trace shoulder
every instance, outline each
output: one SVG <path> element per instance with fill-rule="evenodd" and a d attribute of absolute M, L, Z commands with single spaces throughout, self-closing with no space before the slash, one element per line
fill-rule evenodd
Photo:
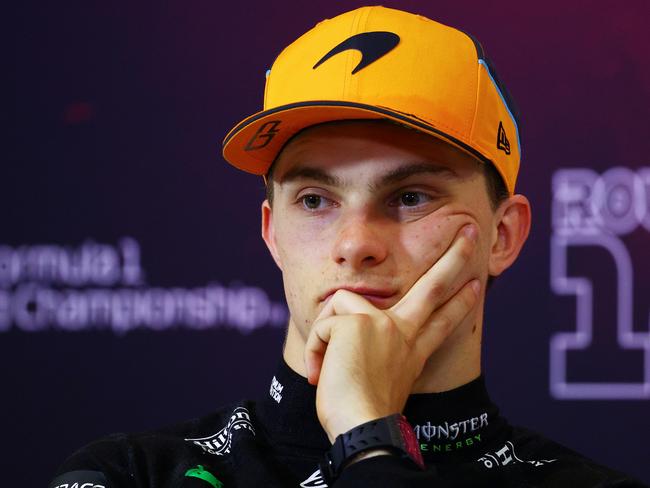
<path fill-rule="evenodd" d="M 577 488 L 584 486 L 613 487 L 641 487 L 646 486 L 618 471 L 598 463 L 579 453 L 530 429 L 519 427 L 513 427 L 510 439 L 494 451 L 486 453 L 480 460 L 486 466 L 503 466 L 512 465 L 524 470 L 538 478 L 544 478 L 554 486 L 570 486 Z"/>
<path fill-rule="evenodd" d="M 185 421 L 159 429 L 135 433 L 116 433 L 91 442 L 68 457 L 58 469 L 50 488 L 68 485 L 91 483 L 88 487 L 157 486 L 178 486 L 188 470 L 206 463 L 206 459 L 213 465 L 225 462 L 224 454 L 230 451 L 233 429 L 248 429 L 254 432 L 251 416 L 255 406 L 254 402 L 245 401 L 226 406 L 206 416 Z"/>

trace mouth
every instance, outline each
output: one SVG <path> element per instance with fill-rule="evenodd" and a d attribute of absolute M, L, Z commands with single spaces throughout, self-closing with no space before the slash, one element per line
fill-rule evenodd
<path fill-rule="evenodd" d="M 319 301 L 322 302 L 327 303 L 336 291 L 341 290 L 348 290 L 362 297 L 370 302 L 378 308 L 386 308 L 391 305 L 394 299 L 397 294 L 397 290 L 386 288 L 377 288 L 365 286 L 342 286 L 333 288 L 320 297 Z"/>

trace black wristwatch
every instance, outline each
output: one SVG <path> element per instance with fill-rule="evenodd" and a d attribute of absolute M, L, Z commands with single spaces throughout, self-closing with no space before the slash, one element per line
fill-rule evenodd
<path fill-rule="evenodd" d="M 325 455 L 320 467 L 321 472 L 326 482 L 330 486 L 339 476 L 344 467 L 357 455 L 365 451 L 376 449 L 387 449 L 396 455 L 412 462 L 420 469 L 424 469 L 424 464 L 417 440 L 413 430 L 405 417 L 400 414 L 394 414 L 387 417 L 380 418 L 360 425 L 338 436 L 331 448 Z"/>

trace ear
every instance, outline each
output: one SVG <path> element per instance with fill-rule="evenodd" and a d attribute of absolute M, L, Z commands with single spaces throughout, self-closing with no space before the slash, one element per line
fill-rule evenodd
<path fill-rule="evenodd" d="M 511 266 L 518 256 L 529 234 L 531 222 L 531 212 L 530 203 L 524 195 L 513 195 L 501 204 L 495 213 L 496 233 L 492 243 L 488 266 L 489 275 L 497 276 Z"/>
<path fill-rule="evenodd" d="M 267 199 L 262 202 L 261 209 L 261 229 L 262 237 L 268 248 L 277 266 L 282 270 L 281 260 L 279 255 L 275 238 L 275 233 L 272 209 Z"/>

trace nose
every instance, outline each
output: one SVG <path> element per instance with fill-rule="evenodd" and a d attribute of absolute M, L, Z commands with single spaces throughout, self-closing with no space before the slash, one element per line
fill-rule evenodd
<path fill-rule="evenodd" d="M 357 270 L 376 266 L 385 260 L 388 252 L 386 241 L 387 237 L 386 232 L 382 232 L 377 222 L 373 222 L 368 216 L 356 216 L 339 223 L 339 227 L 334 245 L 332 249 L 332 259 L 338 264 Z"/>

